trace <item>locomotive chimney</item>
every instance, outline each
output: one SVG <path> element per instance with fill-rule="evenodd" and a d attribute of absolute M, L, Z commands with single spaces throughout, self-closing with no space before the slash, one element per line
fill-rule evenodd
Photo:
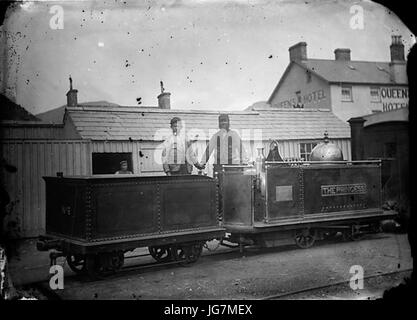
<path fill-rule="evenodd" d="M 67 106 L 70 107 L 76 107 L 78 103 L 77 102 L 77 94 L 78 90 L 74 89 L 73 90 L 72 79 L 70 75 L 69 79 L 70 83 L 70 89 L 67 93 L 66 95 L 67 97 Z"/>
<path fill-rule="evenodd" d="M 163 86 L 163 82 L 161 80 L 160 82 L 161 90 L 161 94 L 158 95 L 158 107 L 161 109 L 170 109 L 170 95 L 172 95 L 168 92 L 165 92 L 165 90 Z"/>
<path fill-rule="evenodd" d="M 365 120 L 361 117 L 355 117 L 357 118 L 352 118 L 348 120 L 351 130 L 351 146 L 352 160 L 363 160 L 364 155 L 363 148 L 363 132 L 364 124 Z"/>
<path fill-rule="evenodd" d="M 307 60 L 307 46 L 306 42 L 300 42 L 290 47 L 289 50 L 290 61 L 298 61 Z"/>

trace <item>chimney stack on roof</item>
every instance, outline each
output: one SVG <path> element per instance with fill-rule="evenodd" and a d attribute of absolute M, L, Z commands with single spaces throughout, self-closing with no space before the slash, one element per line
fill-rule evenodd
<path fill-rule="evenodd" d="M 165 92 L 165 90 L 163 86 L 163 82 L 161 80 L 160 84 L 161 88 L 161 94 L 158 95 L 158 107 L 162 109 L 170 109 L 170 95 L 172 95 L 168 92 Z"/>
<path fill-rule="evenodd" d="M 78 90 L 74 89 L 73 90 L 72 79 L 70 75 L 69 79 L 70 83 L 70 89 L 67 93 L 66 95 L 67 97 L 67 107 L 75 107 L 78 105 L 77 100 L 77 94 Z"/>
<path fill-rule="evenodd" d="M 307 60 L 307 46 L 306 42 L 300 42 L 294 45 L 289 48 L 290 61 L 298 61 Z"/>
<path fill-rule="evenodd" d="M 401 37 L 400 35 L 392 35 L 392 43 L 390 46 L 391 62 L 401 61 L 405 61 L 404 48 L 404 46 L 402 42 Z"/>
<path fill-rule="evenodd" d="M 346 48 L 338 48 L 334 50 L 335 58 L 336 61 L 349 61 L 351 60 L 350 51 L 351 53 L 350 49 Z"/>

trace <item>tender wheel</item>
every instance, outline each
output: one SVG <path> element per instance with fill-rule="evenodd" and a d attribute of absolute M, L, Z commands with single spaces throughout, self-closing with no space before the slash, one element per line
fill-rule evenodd
<path fill-rule="evenodd" d="M 160 262 L 164 262 L 171 261 L 172 259 L 172 255 L 171 250 L 169 246 L 163 246 L 159 247 L 155 246 L 149 246 L 148 249 L 150 254 L 156 261 Z"/>
<path fill-rule="evenodd" d="M 84 274 L 86 271 L 86 260 L 84 255 L 68 255 L 66 258 L 69 266 L 71 270 L 77 274 Z"/>
<path fill-rule="evenodd" d="M 202 252 L 203 246 L 201 243 L 197 243 L 193 244 L 186 244 L 182 245 L 174 246 L 172 248 L 173 257 L 175 261 L 180 261 L 184 264 L 188 264 L 195 263 L 198 259 L 200 256 Z"/>
<path fill-rule="evenodd" d="M 114 273 L 123 266 L 124 262 L 124 255 L 123 251 L 119 251 L 115 252 L 101 253 L 94 255 L 86 255 L 86 269 L 88 274 L 90 278 L 95 279 L 101 279 L 110 273 Z"/>
<path fill-rule="evenodd" d="M 173 246 L 171 249 L 174 261 L 185 261 L 185 256 L 186 256 L 185 252 L 185 248 L 182 246 Z"/>
<path fill-rule="evenodd" d="M 316 237 L 315 232 L 310 231 L 312 230 L 308 229 L 297 230 L 294 238 L 295 242 L 298 247 L 303 249 L 310 248 L 315 243 Z"/>
<path fill-rule="evenodd" d="M 124 263 L 124 253 L 123 251 L 119 251 L 111 254 L 111 260 L 110 269 L 114 271 L 116 271 L 123 267 Z"/>
<path fill-rule="evenodd" d="M 105 270 L 104 265 L 102 262 L 102 259 L 101 254 L 93 255 L 95 254 L 91 254 L 86 256 L 86 268 L 88 276 L 93 280 L 98 280 L 103 278 L 106 274 Z"/>
<path fill-rule="evenodd" d="M 203 244 L 199 243 L 195 244 L 194 244 L 188 247 L 187 258 L 188 263 L 194 263 L 198 260 L 201 255 L 203 247 Z"/>

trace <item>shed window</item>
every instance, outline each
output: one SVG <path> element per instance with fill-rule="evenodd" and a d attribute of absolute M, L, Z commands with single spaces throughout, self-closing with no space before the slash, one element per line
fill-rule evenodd
<path fill-rule="evenodd" d="M 132 153 L 92 153 L 92 169 L 93 175 L 98 174 L 113 174 L 120 169 L 120 163 L 122 160 L 126 160 L 128 164 L 128 170 L 133 172 L 132 159 Z"/>
<path fill-rule="evenodd" d="M 353 101 L 352 91 L 352 87 L 350 86 L 342 86 L 341 91 L 342 101 L 349 101 L 349 102 Z"/>
<path fill-rule="evenodd" d="M 310 159 L 310 154 L 312 150 L 317 144 L 318 143 L 301 143 L 299 144 L 300 152 L 300 157 L 302 161 L 309 161 Z"/>
<path fill-rule="evenodd" d="M 371 102 L 381 102 L 380 92 L 379 87 L 372 87 L 370 88 Z"/>

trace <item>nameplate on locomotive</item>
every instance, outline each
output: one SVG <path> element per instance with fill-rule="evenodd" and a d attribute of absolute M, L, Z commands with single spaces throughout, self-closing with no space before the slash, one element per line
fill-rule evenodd
<path fill-rule="evenodd" d="M 293 190 L 291 185 L 287 185 L 289 186 L 276 186 L 276 200 L 277 202 L 284 201 L 292 201 L 293 199 Z"/>
<path fill-rule="evenodd" d="M 365 194 L 367 191 L 367 187 L 365 183 L 357 183 L 359 184 L 355 184 L 333 185 L 327 185 L 321 186 L 321 195 L 322 197 L 331 196 L 352 195 L 350 194 Z"/>

